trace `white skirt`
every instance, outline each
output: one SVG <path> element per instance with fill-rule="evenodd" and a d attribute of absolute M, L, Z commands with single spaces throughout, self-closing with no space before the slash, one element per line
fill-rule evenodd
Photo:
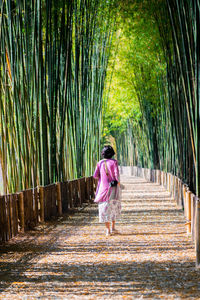
<path fill-rule="evenodd" d="M 114 221 L 121 216 L 121 201 L 115 199 L 116 191 L 116 187 L 112 187 L 111 189 L 112 189 L 110 197 L 108 201 L 102 202 L 98 204 L 99 212 L 99 222 L 103 223 L 108 222 Z"/>

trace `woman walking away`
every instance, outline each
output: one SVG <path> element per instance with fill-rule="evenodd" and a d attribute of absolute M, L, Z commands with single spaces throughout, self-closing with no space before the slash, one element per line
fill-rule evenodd
<path fill-rule="evenodd" d="M 119 171 L 118 164 L 117 160 L 111 158 L 116 154 L 111 146 L 105 146 L 101 153 L 103 159 L 98 162 L 93 178 L 98 179 L 98 184 L 95 198 L 94 202 L 98 202 L 99 214 L 99 222 L 105 223 L 106 229 L 106 236 L 117 232 L 115 228 L 115 223 L 116 219 L 120 216 L 121 211 L 120 192 Z M 111 224 L 111 229 L 110 227 Z"/>

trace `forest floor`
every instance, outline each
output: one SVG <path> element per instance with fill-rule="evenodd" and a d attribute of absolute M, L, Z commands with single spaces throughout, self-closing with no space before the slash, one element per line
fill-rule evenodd
<path fill-rule="evenodd" d="M 0 299 L 117 299 L 200 299 L 200 270 L 195 269 L 195 253 L 193 243 L 186 233 L 183 211 L 177 208 L 175 202 L 164 188 L 154 183 L 149 183 L 140 178 L 131 177 L 123 179 L 127 189 L 123 190 L 122 213 L 121 218 L 117 224 L 118 234 L 106 238 L 104 225 L 98 223 L 98 212 L 96 203 L 72 215 L 63 217 L 40 226 L 34 230 L 17 236 L 5 244 L 0 244 Z"/>

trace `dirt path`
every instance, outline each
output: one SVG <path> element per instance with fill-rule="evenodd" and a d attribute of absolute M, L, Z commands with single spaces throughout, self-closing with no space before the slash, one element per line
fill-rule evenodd
<path fill-rule="evenodd" d="M 57 222 L 52 222 L 29 233 L 21 234 L 5 245 L 0 245 L 0 299 L 117 299 L 200 299 L 200 270 L 195 270 L 195 256 L 193 244 L 185 232 L 185 222 L 182 211 L 178 210 L 174 202 L 163 188 L 154 183 L 147 183 L 143 178 L 123 178 L 126 183 L 126 188 L 123 192 L 123 212 L 121 220 L 117 224 L 120 234 L 108 237 L 105 236 L 105 229 L 98 221 L 96 205 L 88 207 L 72 216 L 62 218 Z"/>

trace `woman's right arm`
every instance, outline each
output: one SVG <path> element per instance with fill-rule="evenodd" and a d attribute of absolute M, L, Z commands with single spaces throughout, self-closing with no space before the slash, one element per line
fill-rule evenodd
<path fill-rule="evenodd" d="M 97 163 L 97 166 L 93 175 L 93 176 L 95 179 L 99 179 L 100 175 L 100 172 L 99 163 Z"/>

